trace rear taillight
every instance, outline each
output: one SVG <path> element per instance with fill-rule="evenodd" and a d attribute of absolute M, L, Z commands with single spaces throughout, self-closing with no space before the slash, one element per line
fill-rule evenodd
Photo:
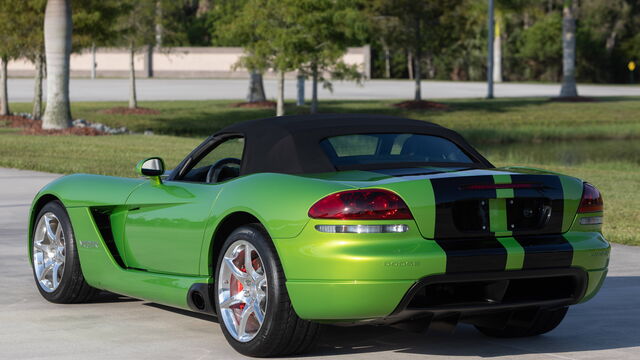
<path fill-rule="evenodd" d="M 394 220 L 413 219 L 412 215 L 405 202 L 398 196 L 390 191 L 378 189 L 368 189 L 366 190 L 352 190 L 335 193 L 324 198 L 315 203 L 310 209 L 308 214 L 311 218 L 322 219 L 361 220 Z"/>
<path fill-rule="evenodd" d="M 592 185 L 588 183 L 584 183 L 583 188 L 583 192 L 582 197 L 578 211 L 578 213 L 583 213 L 598 212 L 603 211 L 603 200 L 601 195 L 597 188 Z"/>

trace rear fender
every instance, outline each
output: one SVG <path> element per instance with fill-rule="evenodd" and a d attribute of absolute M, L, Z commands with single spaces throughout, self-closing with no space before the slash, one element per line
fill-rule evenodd
<path fill-rule="evenodd" d="M 352 188 L 351 186 L 331 181 L 292 175 L 269 173 L 260 173 L 235 179 L 225 184 L 216 201 L 209 221 L 205 231 L 200 264 L 200 273 L 211 275 L 213 270 L 212 261 L 209 257 L 214 246 L 213 241 L 216 232 L 224 220 L 232 214 L 240 212 L 248 213 L 260 221 L 267 231 L 270 237 L 274 239 L 284 239 L 297 237 L 309 220 L 308 215 L 309 208 L 317 201 L 328 194 Z"/>

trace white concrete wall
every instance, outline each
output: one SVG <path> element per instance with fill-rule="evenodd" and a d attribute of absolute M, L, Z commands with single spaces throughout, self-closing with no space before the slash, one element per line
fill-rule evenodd
<path fill-rule="evenodd" d="M 247 70 L 241 68 L 233 69 L 243 53 L 242 48 L 220 47 L 176 47 L 155 49 L 151 55 L 148 49 L 140 50 L 135 57 L 135 64 L 137 75 L 142 76 L 185 78 L 248 78 Z M 129 55 L 127 49 L 105 48 L 98 48 L 95 53 L 96 67 L 96 73 L 98 77 L 127 77 L 129 70 Z M 356 48 L 349 48 L 343 59 L 346 64 L 357 64 L 364 75 L 370 78 L 370 46 Z M 91 75 L 92 54 L 90 48 L 80 53 L 72 54 L 70 63 L 71 75 L 75 77 L 87 77 Z M 9 76 L 32 76 L 34 72 L 34 65 L 26 60 L 18 59 L 8 64 Z M 274 73 L 266 73 L 265 77 L 273 77 Z M 296 75 L 289 73 L 289 78 Z"/>
<path fill-rule="evenodd" d="M 126 52 L 96 52 L 96 71 L 121 71 L 128 74 L 129 68 L 129 54 Z M 74 54 L 71 57 L 70 67 L 71 71 L 82 71 L 91 72 L 92 53 L 87 52 L 86 53 Z M 145 67 L 145 61 L 146 55 L 139 53 L 134 56 L 134 67 L 138 70 L 143 70 Z"/>

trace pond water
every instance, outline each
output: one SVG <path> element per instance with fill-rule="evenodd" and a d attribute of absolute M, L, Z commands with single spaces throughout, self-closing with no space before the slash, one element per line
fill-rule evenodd
<path fill-rule="evenodd" d="M 624 139 L 622 140 L 591 140 L 563 142 L 523 143 L 505 144 L 484 144 L 477 146 L 478 150 L 491 161 L 497 163 L 507 163 L 515 165 L 519 163 L 548 164 L 554 164 L 566 166 L 574 166 L 589 163 L 623 163 L 632 166 L 637 166 L 640 173 L 640 139 Z"/>

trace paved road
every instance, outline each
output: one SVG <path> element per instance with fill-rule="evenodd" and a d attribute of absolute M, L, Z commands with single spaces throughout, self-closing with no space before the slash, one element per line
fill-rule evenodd
<path fill-rule="evenodd" d="M 210 359 L 226 359 L 243 358 L 228 346 L 214 318 L 172 309 L 144 301 L 103 297 L 93 304 L 59 305 L 48 303 L 37 293 L 25 253 L 26 223 L 29 203 L 37 190 L 58 175 L 0 168 L 0 290 L 0 359 L 7 359 Z M 640 248 L 614 245 L 609 277 L 601 293 L 590 302 L 572 308 L 563 323 L 550 334 L 536 338 L 499 340 L 482 336 L 469 326 L 459 326 L 454 335 L 426 335 L 410 333 L 386 327 L 331 328 L 325 334 L 317 351 L 307 358 L 368 359 L 480 359 L 488 358 L 523 359 L 637 359 L 640 355 L 640 269 L 637 265 L 640 258 Z"/>
<path fill-rule="evenodd" d="M 138 79 L 138 100 L 196 100 L 219 99 L 242 99 L 247 95 L 248 80 L 238 79 Z M 408 80 L 370 80 L 359 86 L 352 82 L 335 82 L 333 94 L 320 86 L 319 95 L 320 99 L 413 99 L 413 83 Z M 72 101 L 127 101 L 129 86 L 127 79 L 71 79 L 70 94 Z M 486 84 L 479 82 L 424 81 L 422 86 L 423 96 L 428 99 L 459 98 L 481 98 L 486 96 Z M 561 87 L 557 84 L 502 83 L 496 85 L 495 92 L 496 97 L 550 97 L 557 96 Z M 586 96 L 640 96 L 640 86 L 610 85 L 579 85 L 580 94 Z M 30 102 L 33 96 L 33 79 L 9 79 L 9 101 L 22 102 Z M 286 80 L 285 96 L 290 99 L 294 99 L 296 95 L 296 85 L 294 80 Z M 268 97 L 274 98 L 276 94 L 276 80 L 265 80 L 265 86 Z M 306 94 L 308 99 L 310 93 L 309 82 L 307 82 Z"/>

